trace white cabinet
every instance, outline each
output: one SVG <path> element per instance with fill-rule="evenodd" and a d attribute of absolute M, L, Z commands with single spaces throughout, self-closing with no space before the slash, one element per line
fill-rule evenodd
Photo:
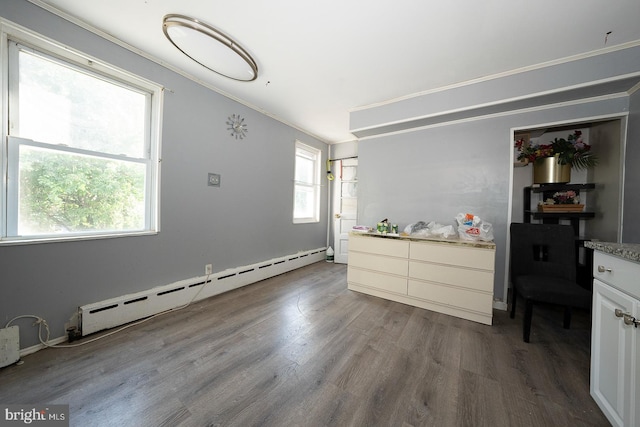
<path fill-rule="evenodd" d="M 349 289 L 360 292 L 490 325 L 492 322 L 495 245 L 491 243 L 456 241 L 443 241 L 407 238 L 389 238 L 354 233 L 350 235 L 347 279 Z"/>
<path fill-rule="evenodd" d="M 592 321 L 591 364 L 591 373 L 590 390 L 592 396 L 613 426 L 640 426 L 640 349 L 639 329 L 634 323 L 640 316 L 640 264 L 596 251 L 594 255 L 594 275 Z"/>

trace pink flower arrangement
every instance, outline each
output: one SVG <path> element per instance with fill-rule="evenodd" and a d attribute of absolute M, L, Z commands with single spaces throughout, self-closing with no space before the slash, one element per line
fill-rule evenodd
<path fill-rule="evenodd" d="M 579 196 L 576 192 L 572 190 L 564 191 L 554 193 L 552 197 L 547 199 L 540 204 L 547 205 L 552 205 L 559 204 L 563 205 L 570 204 L 579 204 Z"/>
<path fill-rule="evenodd" d="M 579 197 L 576 192 L 572 190 L 557 192 L 553 194 L 553 200 L 555 204 L 575 204 L 579 203 Z"/>
<path fill-rule="evenodd" d="M 567 139 L 561 138 L 556 138 L 548 144 L 531 145 L 526 143 L 524 139 L 520 139 L 515 142 L 515 148 L 519 151 L 518 160 L 527 160 L 532 163 L 541 159 L 554 156 L 558 158 L 558 163 L 562 165 L 567 164 L 579 169 L 591 167 L 597 165 L 597 158 L 591 150 L 591 146 L 583 141 L 582 132 L 577 129 L 573 134 L 569 135 Z"/>

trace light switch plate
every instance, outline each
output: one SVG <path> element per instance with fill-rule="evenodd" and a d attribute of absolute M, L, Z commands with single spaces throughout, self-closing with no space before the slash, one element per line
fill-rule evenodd
<path fill-rule="evenodd" d="M 11 326 L 7 328 L 0 329 L 0 368 L 6 366 L 10 365 L 16 362 L 20 359 L 19 350 L 19 326 Z"/>
<path fill-rule="evenodd" d="M 208 174 L 208 185 L 211 186 L 220 187 L 221 180 L 221 176 L 219 174 L 209 173 Z"/>

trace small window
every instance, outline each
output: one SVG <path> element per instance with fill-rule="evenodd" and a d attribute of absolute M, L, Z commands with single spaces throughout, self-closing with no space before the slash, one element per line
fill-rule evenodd
<path fill-rule="evenodd" d="M 320 173 L 321 151 L 297 141 L 295 147 L 295 166 L 293 220 L 294 223 L 302 223 L 319 222 L 320 188 Z"/>
<path fill-rule="evenodd" d="M 7 50 L 8 84 L 2 88 L 9 105 L 6 159 L 3 163 L 3 172 L 8 179 L 4 180 L 1 241 L 39 240 L 148 232 L 156 232 L 158 135 L 157 131 L 160 88 L 134 76 L 94 62 L 68 51 L 64 56 L 57 56 L 58 46 L 39 41 L 33 44 L 13 41 L 9 33 Z"/>

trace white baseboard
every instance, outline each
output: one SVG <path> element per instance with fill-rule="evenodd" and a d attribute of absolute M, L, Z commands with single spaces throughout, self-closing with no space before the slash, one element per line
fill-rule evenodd
<path fill-rule="evenodd" d="M 507 311 L 508 309 L 508 305 L 506 302 L 499 300 L 494 300 L 493 303 L 493 308 L 498 310 Z"/>
<path fill-rule="evenodd" d="M 20 350 L 20 358 L 30 354 L 31 354 L 48 347 L 40 343 L 41 344 L 34 345 Z M 68 336 L 63 336 L 51 339 L 47 342 L 50 346 L 54 346 L 68 341 Z"/>
<path fill-rule="evenodd" d="M 81 331 L 83 336 L 118 326 L 216 295 L 308 265 L 326 259 L 326 248 L 318 248 L 253 264 L 226 270 L 206 276 L 201 276 L 157 287 L 144 291 L 86 305 L 79 307 L 79 318 Z"/>

